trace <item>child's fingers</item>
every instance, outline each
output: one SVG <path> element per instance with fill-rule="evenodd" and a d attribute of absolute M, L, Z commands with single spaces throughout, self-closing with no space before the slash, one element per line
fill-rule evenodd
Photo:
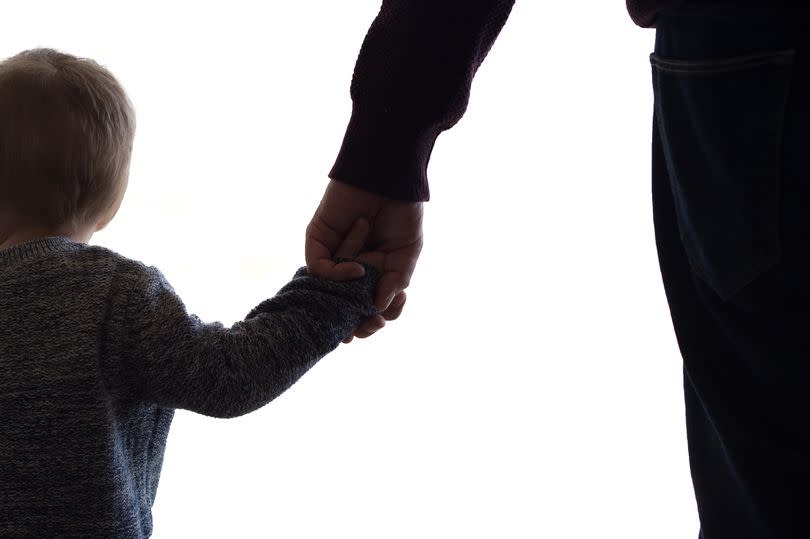
<path fill-rule="evenodd" d="M 365 242 L 369 229 L 368 221 L 363 218 L 359 218 L 354 223 L 348 233 L 335 253 L 336 256 L 344 258 L 353 258 L 358 255 L 361 251 Z"/>

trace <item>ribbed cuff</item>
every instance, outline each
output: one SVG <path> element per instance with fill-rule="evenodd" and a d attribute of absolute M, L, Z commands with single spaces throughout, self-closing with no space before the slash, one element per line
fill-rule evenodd
<path fill-rule="evenodd" d="M 414 202 L 419 201 L 428 201 L 430 197 L 427 174 L 427 167 L 434 144 L 441 130 L 437 128 L 418 128 L 406 119 L 396 118 L 382 110 L 364 109 L 354 104 L 351 117 L 337 159 L 328 175 L 332 179 L 398 200 Z"/>

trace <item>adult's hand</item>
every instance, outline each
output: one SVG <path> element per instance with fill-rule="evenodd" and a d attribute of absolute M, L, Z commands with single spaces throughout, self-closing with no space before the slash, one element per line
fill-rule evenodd
<path fill-rule="evenodd" d="M 342 281 L 360 277 L 364 272 L 362 265 L 353 262 L 333 263 L 332 258 L 358 218 L 366 218 L 371 226 L 364 249 L 385 252 L 384 268 L 375 294 L 375 303 L 382 313 L 363 321 L 344 342 L 350 342 L 353 337 L 366 338 L 384 326 L 386 320 L 394 320 L 401 314 L 406 298 L 404 291 L 408 286 L 423 245 L 422 219 L 423 215 L 423 203 L 399 201 L 337 181 L 331 180 L 306 230 L 305 254 L 307 267 L 310 274 L 336 281 Z"/>

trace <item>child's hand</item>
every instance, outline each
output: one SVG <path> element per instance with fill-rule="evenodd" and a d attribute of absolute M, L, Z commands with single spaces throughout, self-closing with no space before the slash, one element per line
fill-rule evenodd
<path fill-rule="evenodd" d="M 381 251 L 362 251 L 370 229 L 367 219 L 359 218 L 355 222 L 347 235 L 335 253 L 337 257 L 348 258 L 359 262 L 363 262 L 372 266 L 382 273 L 384 271 L 385 253 Z"/>

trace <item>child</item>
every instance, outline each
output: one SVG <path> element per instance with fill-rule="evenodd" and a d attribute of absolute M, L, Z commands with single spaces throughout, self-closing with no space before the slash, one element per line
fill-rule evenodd
<path fill-rule="evenodd" d="M 354 330 L 363 319 L 378 313 L 373 301 L 383 253 L 358 253 L 368 231 L 368 222 L 358 222 L 339 249 L 337 263 L 353 257 L 366 269 L 364 277 L 341 283 L 310 277 L 303 266 L 273 298 L 264 300 L 229 329 L 191 315 L 159 270 L 85 242 L 115 216 L 126 190 L 135 123 L 131 103 L 114 77 L 97 63 L 43 48 L 24 52 L 0 63 L 0 372 L 0 537 L 87 537 L 146 538 L 152 534 L 152 512 L 166 441 L 175 408 L 215 417 L 230 418 L 256 411 L 287 389 Z"/>

